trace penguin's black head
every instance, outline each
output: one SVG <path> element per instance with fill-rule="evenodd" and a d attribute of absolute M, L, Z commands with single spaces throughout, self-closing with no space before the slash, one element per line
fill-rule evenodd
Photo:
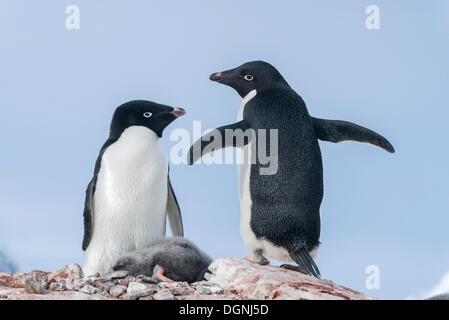
<path fill-rule="evenodd" d="M 210 76 L 210 80 L 218 82 L 229 86 L 235 89 L 241 97 L 245 97 L 250 92 L 255 89 L 259 92 L 268 89 L 276 88 L 276 87 L 288 85 L 282 76 L 271 64 L 261 61 L 252 61 L 244 64 L 236 68 L 229 70 L 215 73 Z"/>
<path fill-rule="evenodd" d="M 155 132 L 161 138 L 164 129 L 173 121 L 178 117 L 183 115 L 186 113 L 184 109 L 180 108 L 176 108 L 149 101 L 139 100 L 127 102 L 116 109 L 112 120 L 110 129 L 111 135 L 119 135 L 127 128 L 133 126 L 144 126 Z"/>

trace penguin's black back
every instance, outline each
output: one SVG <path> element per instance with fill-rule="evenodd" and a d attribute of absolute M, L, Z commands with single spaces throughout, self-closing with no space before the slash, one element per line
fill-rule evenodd
<path fill-rule="evenodd" d="M 256 164 L 251 166 L 250 179 L 250 191 L 252 199 L 251 228 L 257 237 L 266 239 L 278 246 L 288 248 L 293 244 L 302 243 L 308 251 L 319 245 L 320 225 L 320 219 L 319 210 L 323 195 L 323 173 L 321 153 L 313 125 L 305 104 L 301 97 L 290 88 L 286 86 L 281 88 L 276 88 L 258 93 L 245 107 L 244 118 L 250 125 L 254 129 L 278 129 L 278 172 L 273 175 L 260 175 L 259 169 L 265 166 L 260 164 L 258 158 Z M 269 143 L 265 150 L 270 151 Z M 269 130 L 267 130 L 267 137 L 269 137 Z"/>

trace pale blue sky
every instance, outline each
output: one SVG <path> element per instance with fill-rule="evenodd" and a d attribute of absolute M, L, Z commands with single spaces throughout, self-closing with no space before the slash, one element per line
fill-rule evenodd
<path fill-rule="evenodd" d="M 110 0 L 36 1 L 2 0 L 0 4 L 0 104 L 0 142 L 2 146 L 0 161 L 0 247 L 12 257 L 22 272 L 34 269 L 54 270 L 64 264 L 81 263 L 82 215 L 85 188 L 90 179 L 97 154 L 108 133 L 108 126 L 115 106 L 132 99 L 148 99 L 167 104 L 185 107 L 188 113 L 169 127 L 162 141 L 168 152 L 174 144 L 167 138 L 174 128 L 192 129 L 192 120 L 201 120 L 204 129 L 234 122 L 241 99 L 232 89 L 209 81 L 209 73 L 234 67 L 250 60 L 262 59 L 276 66 L 307 103 L 310 113 L 315 116 L 353 121 L 377 131 L 389 138 L 398 152 L 392 155 L 367 145 L 321 143 L 325 174 L 325 193 L 322 208 L 322 245 L 317 262 L 325 278 L 381 298 L 399 298 L 431 289 L 449 268 L 448 129 L 449 110 L 447 101 L 449 66 L 449 3 L 445 0 L 418 3 L 407 1 L 259 1 L 114 1 Z M 239 231 L 239 213 L 237 171 L 234 165 L 195 166 L 172 165 L 171 176 L 183 213 L 186 235 L 214 257 L 247 255 Z M 77 4 L 81 11 L 81 30 L 70 31 L 65 28 L 65 6 Z M 365 28 L 365 7 L 373 3 L 380 7 L 381 30 L 370 31 Z M 365 267 L 372 264 L 380 266 L 381 290 L 365 289 Z"/>

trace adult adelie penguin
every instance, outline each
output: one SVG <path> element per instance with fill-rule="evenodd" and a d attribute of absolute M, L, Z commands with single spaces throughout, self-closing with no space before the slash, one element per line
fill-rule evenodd
<path fill-rule="evenodd" d="M 269 263 L 264 255 L 282 261 L 295 261 L 299 267 L 285 266 L 319 278 L 320 273 L 312 258 L 319 246 L 320 228 L 320 206 L 323 194 L 323 174 L 321 154 L 318 139 L 333 142 L 337 142 L 349 140 L 369 143 L 380 147 L 390 152 L 394 152 L 392 145 L 383 137 L 372 131 L 349 122 L 319 119 L 310 116 L 303 100 L 287 83 L 279 72 L 270 64 L 258 61 L 243 64 L 235 69 L 212 74 L 209 79 L 233 87 L 243 99 L 236 123 L 218 128 L 196 141 L 189 151 L 188 160 L 190 165 L 212 149 L 207 147 L 211 138 L 215 139 L 217 130 L 221 134 L 223 147 L 242 147 L 252 150 L 255 143 L 258 148 L 258 130 L 278 129 L 278 171 L 271 175 L 262 175 L 260 169 L 264 168 L 257 157 L 255 163 L 239 164 L 239 179 L 241 215 L 241 233 L 247 248 L 252 255 L 249 259 L 261 264 Z M 247 140 L 225 139 L 227 129 L 240 130 L 254 129 L 256 138 L 251 139 L 251 134 Z M 270 150 L 270 138 L 265 149 Z M 214 142 L 215 151 L 218 145 Z"/>
<path fill-rule="evenodd" d="M 166 127 L 176 118 L 185 114 L 185 110 L 147 101 L 139 100 L 125 103 L 116 109 L 110 126 L 109 138 L 102 147 L 95 165 L 94 175 L 87 188 L 86 193 L 84 213 L 84 237 L 82 247 L 85 252 L 83 269 L 86 275 L 97 273 L 103 274 L 110 271 L 118 258 L 126 253 L 145 246 L 155 240 L 164 237 L 166 229 L 166 217 L 168 216 L 173 235 L 183 236 L 183 228 L 180 210 L 169 179 L 167 154 L 158 141 Z"/>

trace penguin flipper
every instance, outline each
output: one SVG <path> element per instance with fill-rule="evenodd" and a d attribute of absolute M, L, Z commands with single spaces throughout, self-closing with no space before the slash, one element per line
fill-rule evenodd
<path fill-rule="evenodd" d="M 94 202 L 94 195 L 98 176 L 101 166 L 101 160 L 103 155 L 105 151 L 110 145 L 116 141 L 116 139 L 108 139 L 103 145 L 100 151 L 95 164 L 94 173 L 92 180 L 90 181 L 86 190 L 85 202 L 83 215 L 84 219 L 84 235 L 83 239 L 82 246 L 84 252 L 88 247 L 93 235 L 94 211 L 93 200 Z"/>
<path fill-rule="evenodd" d="M 338 120 L 329 120 L 316 118 L 312 117 L 313 126 L 318 139 L 336 143 L 344 141 L 353 141 L 372 144 L 385 150 L 391 153 L 395 152 L 394 148 L 388 140 L 379 134 L 371 130 L 350 122 Z"/>
<path fill-rule="evenodd" d="M 82 246 L 83 251 L 85 251 L 89 245 L 93 234 L 93 217 L 94 213 L 93 206 L 93 198 L 97 177 L 95 174 L 94 176 L 88 185 L 86 192 L 85 203 L 83 215 L 84 219 L 84 235 L 83 239 Z"/>
<path fill-rule="evenodd" d="M 169 176 L 167 177 L 168 183 L 168 192 L 167 207 L 166 209 L 173 237 L 174 236 L 183 236 L 184 234 L 183 229 L 183 225 L 181 213 L 178 202 L 172 187 Z"/>
<path fill-rule="evenodd" d="M 321 276 L 320 272 L 312 257 L 310 255 L 305 247 L 303 246 L 294 245 L 293 247 L 288 250 L 290 257 L 297 263 L 299 267 L 303 270 L 309 275 L 313 276 L 317 278 L 320 278 Z"/>
<path fill-rule="evenodd" d="M 224 126 L 217 128 L 206 134 L 197 140 L 190 148 L 187 157 L 187 163 L 190 165 L 194 164 L 197 161 L 202 157 L 213 151 L 228 147 L 242 147 L 249 142 L 247 137 L 244 138 L 243 141 L 239 141 L 235 136 L 231 139 L 226 139 L 226 130 L 232 130 L 241 129 L 243 132 L 251 127 L 249 125 L 245 120 L 243 120 L 236 123 L 229 125 Z M 221 147 L 219 148 L 203 150 L 212 143 L 215 145 L 216 144 Z M 216 134 L 220 134 L 222 140 L 217 144 L 214 140 Z"/>

